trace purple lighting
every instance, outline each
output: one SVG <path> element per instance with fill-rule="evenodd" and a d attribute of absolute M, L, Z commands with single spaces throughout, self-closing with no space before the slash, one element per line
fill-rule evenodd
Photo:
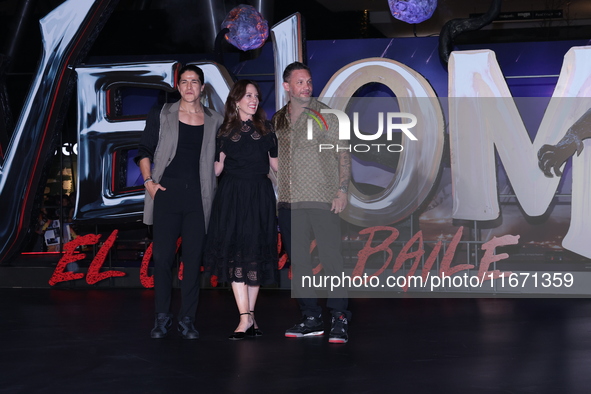
<path fill-rule="evenodd" d="M 244 51 L 256 49 L 262 46 L 268 37 L 269 31 L 267 22 L 257 10 L 253 6 L 241 4 L 230 11 L 221 25 L 222 29 L 228 28 L 229 32 L 225 36 L 226 40 L 236 47 Z"/>
<path fill-rule="evenodd" d="M 437 6 L 437 0 L 387 0 L 392 14 L 395 18 L 408 23 L 414 24 L 422 22 L 430 18 Z"/>

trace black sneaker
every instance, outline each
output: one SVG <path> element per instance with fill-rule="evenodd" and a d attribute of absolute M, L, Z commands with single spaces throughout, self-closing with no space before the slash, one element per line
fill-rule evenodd
<path fill-rule="evenodd" d="M 340 314 L 340 315 L 332 317 L 331 325 L 331 329 L 329 335 L 329 343 L 347 343 L 348 339 L 348 320 L 344 314 Z"/>
<path fill-rule="evenodd" d="M 187 339 L 191 340 L 199 338 L 199 332 L 195 328 L 193 324 L 193 319 L 187 316 L 186 316 L 181 320 L 179 321 L 178 326 L 178 331 L 182 334 L 183 339 Z"/>
<path fill-rule="evenodd" d="M 302 322 L 285 331 L 285 336 L 295 338 L 313 336 L 319 336 L 324 335 L 324 325 L 321 316 L 317 317 L 311 316 L 304 316 Z"/>
<path fill-rule="evenodd" d="M 166 337 L 170 328 L 172 324 L 172 315 L 169 313 L 158 313 L 155 319 L 155 325 L 151 332 L 151 338 L 159 339 Z"/>

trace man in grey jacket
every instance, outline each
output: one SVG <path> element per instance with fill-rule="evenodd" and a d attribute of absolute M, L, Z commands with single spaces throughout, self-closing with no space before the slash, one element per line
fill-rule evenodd
<path fill-rule="evenodd" d="M 178 330 L 184 339 L 197 339 L 199 334 L 194 325 L 199 293 L 199 275 L 203 246 L 215 188 L 216 180 L 214 172 L 215 136 L 223 120 L 220 114 L 202 106 L 200 99 L 204 88 L 204 78 L 202 70 L 193 65 L 188 65 L 179 70 L 177 84 L 181 99 L 177 102 L 152 109 L 148 116 L 136 159 L 142 174 L 146 191 L 144 214 L 144 223 L 153 225 L 153 248 L 156 316 L 155 325 L 151 332 L 151 338 L 164 338 L 172 327 L 171 298 L 173 277 L 172 272 L 178 237 L 182 239 L 182 261 L 183 265 L 181 287 L 182 302 L 178 317 Z"/>

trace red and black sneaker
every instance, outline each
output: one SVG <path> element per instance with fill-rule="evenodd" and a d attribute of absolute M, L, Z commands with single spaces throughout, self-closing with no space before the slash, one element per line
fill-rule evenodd
<path fill-rule="evenodd" d="M 331 329 L 329 335 L 329 343 L 343 343 L 341 344 L 347 343 L 348 339 L 348 321 L 344 313 L 339 315 L 332 317 L 331 325 Z"/>
<path fill-rule="evenodd" d="M 311 316 L 304 316 L 301 323 L 296 324 L 285 332 L 285 337 L 298 338 L 303 337 L 320 336 L 324 335 L 324 325 L 321 316 L 317 317 Z"/>

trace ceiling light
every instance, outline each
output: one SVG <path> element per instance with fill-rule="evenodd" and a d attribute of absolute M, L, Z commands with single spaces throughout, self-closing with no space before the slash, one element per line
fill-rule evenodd
<path fill-rule="evenodd" d="M 268 23 L 262 16 L 253 6 L 241 4 L 230 11 L 223 22 L 221 28 L 224 29 L 226 28 L 230 30 L 225 36 L 227 41 L 236 47 L 244 51 L 260 48 L 264 44 L 268 37 L 269 32 Z"/>
<path fill-rule="evenodd" d="M 387 0 L 392 14 L 395 18 L 408 23 L 414 24 L 422 22 L 430 18 L 437 6 L 437 0 Z"/>

